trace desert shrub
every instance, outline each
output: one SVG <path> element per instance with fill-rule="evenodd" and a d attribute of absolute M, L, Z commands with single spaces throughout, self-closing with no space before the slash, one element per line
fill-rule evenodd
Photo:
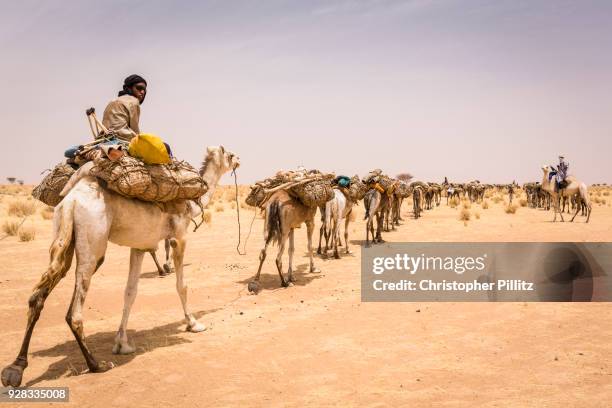
<path fill-rule="evenodd" d="M 12 219 L 11 218 L 4 220 L 4 221 L 2 225 L 2 230 L 6 235 L 13 236 L 17 235 L 19 229 L 21 225 L 21 221 L 17 219 Z"/>
<path fill-rule="evenodd" d="M 521 207 L 526 207 L 528 203 L 527 199 L 525 198 L 521 198 L 519 202 Z"/>
<path fill-rule="evenodd" d="M 459 219 L 463 221 L 469 221 L 471 216 L 469 209 L 465 208 L 463 208 L 460 213 Z"/>
<path fill-rule="evenodd" d="M 212 221 L 212 214 L 209 210 L 205 210 L 202 216 L 202 220 L 203 219 L 205 223 L 210 225 Z"/>
<path fill-rule="evenodd" d="M 19 241 L 24 242 L 26 242 L 31 241 L 35 239 L 35 231 L 34 227 L 28 226 L 23 226 L 18 230 L 18 235 Z"/>
<path fill-rule="evenodd" d="M 456 197 L 452 197 L 449 201 L 449 206 L 452 208 L 456 208 L 458 206 L 460 199 Z"/>
<path fill-rule="evenodd" d="M 479 212 L 475 212 L 474 215 L 476 219 L 480 219 L 480 214 Z"/>
<path fill-rule="evenodd" d="M 465 209 L 470 209 L 471 207 L 471 202 L 468 200 L 463 200 L 462 204 L 462 208 Z"/>
<path fill-rule="evenodd" d="M 489 208 L 489 204 L 488 200 L 484 200 L 481 205 L 482 210 L 483 209 L 487 209 Z"/>
<path fill-rule="evenodd" d="M 493 198 L 492 196 L 492 201 L 496 204 L 497 204 L 502 201 L 503 201 L 503 198 L 501 196 L 497 195 L 496 194 Z"/>
<path fill-rule="evenodd" d="M 215 205 L 215 208 L 214 206 L 216 212 L 223 212 L 225 210 L 225 206 L 224 208 L 223 204 L 219 203 Z"/>
<path fill-rule="evenodd" d="M 505 208 L 505 212 L 508 214 L 515 214 L 517 210 L 518 206 L 514 205 L 507 205 Z"/>
<path fill-rule="evenodd" d="M 29 216 L 35 213 L 36 209 L 36 203 L 32 200 L 25 200 L 21 199 L 19 200 L 15 200 L 10 202 L 8 206 L 8 214 L 11 216 L 22 217 Z"/>

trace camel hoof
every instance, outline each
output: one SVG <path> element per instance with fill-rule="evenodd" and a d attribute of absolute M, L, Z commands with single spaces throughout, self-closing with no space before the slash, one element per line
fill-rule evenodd
<path fill-rule="evenodd" d="M 205 325 L 201 323 L 196 321 L 196 322 L 192 324 L 187 326 L 187 331 L 195 333 L 202 332 L 206 330 L 206 326 Z"/>
<path fill-rule="evenodd" d="M 166 275 L 174 272 L 174 268 L 173 268 L 169 265 L 164 263 L 163 268 Z"/>
<path fill-rule="evenodd" d="M 248 283 L 248 291 L 251 293 L 257 294 L 259 291 L 260 290 L 259 283 L 255 281 L 253 281 Z"/>
<path fill-rule="evenodd" d="M 352 253 L 354 252 L 350 250 L 346 250 L 345 254 L 350 255 L 354 254 Z"/>
<path fill-rule="evenodd" d="M 319 273 L 322 271 L 318 268 L 311 268 L 310 273 Z"/>
<path fill-rule="evenodd" d="M 90 369 L 90 372 L 95 373 L 102 373 L 114 368 L 114 364 L 111 362 L 109 362 L 102 361 L 97 364 L 97 366 L 92 369 Z"/>
<path fill-rule="evenodd" d="M 136 347 L 128 344 L 123 344 L 119 342 L 118 342 L 113 346 L 112 352 L 113 354 L 117 354 L 124 355 L 131 354 L 136 351 Z"/>
<path fill-rule="evenodd" d="M 286 281 L 286 286 L 284 287 L 293 287 L 294 285 L 294 283 L 290 281 L 288 281 L 287 283 Z"/>
<path fill-rule="evenodd" d="M 3 386 L 19 387 L 21 384 L 24 367 L 15 364 L 11 364 L 3 369 L 1 375 L 1 379 Z"/>
<path fill-rule="evenodd" d="M 335 259 L 341 259 L 340 255 L 337 253 L 335 253 L 334 256 Z"/>

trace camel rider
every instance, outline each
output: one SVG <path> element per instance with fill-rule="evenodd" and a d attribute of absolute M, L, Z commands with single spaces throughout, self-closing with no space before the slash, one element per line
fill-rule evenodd
<path fill-rule="evenodd" d="M 102 122 L 105 127 L 109 129 L 109 133 L 121 142 L 128 142 L 140 133 L 139 128 L 140 106 L 144 101 L 147 93 L 147 83 L 145 79 L 138 75 L 131 75 L 124 79 L 123 89 L 118 93 L 118 97 L 109 103 L 105 109 Z"/>
<path fill-rule="evenodd" d="M 567 171 L 569 167 L 569 163 L 564 162 L 564 156 L 559 156 L 559 164 L 557 168 L 557 175 L 556 173 L 557 185 L 559 189 L 564 189 L 567 185 L 566 179 L 567 175 Z"/>

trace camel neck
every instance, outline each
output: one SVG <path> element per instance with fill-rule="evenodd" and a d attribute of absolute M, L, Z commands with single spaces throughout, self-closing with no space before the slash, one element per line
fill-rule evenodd
<path fill-rule="evenodd" d="M 223 173 L 214 165 L 209 162 L 201 171 L 201 175 L 203 179 L 208 185 L 208 191 L 203 195 L 201 200 L 204 208 L 206 208 L 215 191 L 219 181 Z"/>

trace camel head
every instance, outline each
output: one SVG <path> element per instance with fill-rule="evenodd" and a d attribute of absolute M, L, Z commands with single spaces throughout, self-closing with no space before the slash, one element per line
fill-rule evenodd
<path fill-rule="evenodd" d="M 206 155 L 204 160 L 203 169 L 209 165 L 213 164 L 221 173 L 225 173 L 229 171 L 237 169 L 239 167 L 240 163 L 239 157 L 232 152 L 228 151 L 222 146 L 208 146 L 207 149 Z"/>

